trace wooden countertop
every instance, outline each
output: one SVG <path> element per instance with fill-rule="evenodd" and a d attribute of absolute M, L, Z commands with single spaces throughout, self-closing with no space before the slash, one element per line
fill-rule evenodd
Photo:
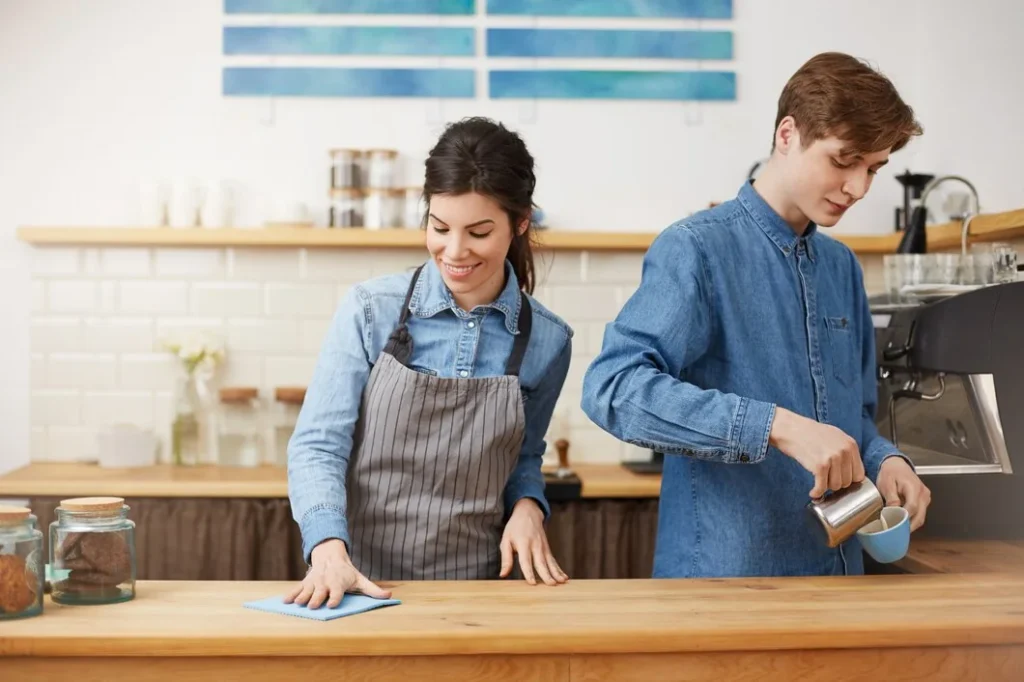
<path fill-rule="evenodd" d="M 114 495 L 124 497 L 194 497 L 287 498 L 287 474 L 284 468 L 267 466 L 251 469 L 210 466 L 180 467 L 165 465 L 132 469 L 106 469 L 93 464 L 40 462 L 30 464 L 0 477 L 0 496 L 63 496 Z M 615 464 L 579 464 L 572 467 L 582 481 L 582 497 L 587 498 L 601 498 L 658 497 L 661 477 L 635 474 Z"/>
<path fill-rule="evenodd" d="M 979 572 L 1012 573 L 1024 574 L 1024 541 L 1006 541 L 932 538 L 927 537 L 913 537 L 907 557 L 897 563 L 899 567 L 912 573 L 964 573 Z"/>
<path fill-rule="evenodd" d="M 171 657 L 274 656 L 375 656 L 379 655 L 643 653 L 874 648 L 1024 644 L 1024 576 L 999 574 L 760 579 L 694 580 L 576 581 L 557 587 L 532 587 L 521 581 L 408 582 L 391 584 L 402 604 L 327 623 L 243 609 L 242 602 L 284 593 L 292 584 L 268 582 L 139 582 L 135 601 L 117 605 L 74 607 L 46 604 L 42 617 L 0 623 L 0 656 L 162 656 Z"/>

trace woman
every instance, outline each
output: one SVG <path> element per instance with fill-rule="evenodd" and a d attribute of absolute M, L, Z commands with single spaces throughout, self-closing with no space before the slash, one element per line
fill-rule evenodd
<path fill-rule="evenodd" d="M 572 329 L 533 299 L 534 267 L 530 243 L 535 180 L 533 159 L 520 137 L 488 119 L 472 118 L 448 126 L 427 158 L 425 180 L 427 261 L 414 272 L 375 278 L 354 287 L 339 307 L 326 340 L 289 447 L 289 490 L 293 513 L 301 529 L 309 573 L 286 599 L 313 608 L 338 605 L 347 590 L 382 598 L 391 594 L 372 581 L 418 579 L 486 579 L 509 576 L 515 554 L 527 582 L 562 583 L 568 579 L 551 554 L 543 526 L 549 512 L 540 468 L 546 431 L 570 364 Z"/>

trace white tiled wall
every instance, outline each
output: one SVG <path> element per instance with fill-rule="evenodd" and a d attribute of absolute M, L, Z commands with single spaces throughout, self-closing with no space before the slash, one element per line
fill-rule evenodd
<path fill-rule="evenodd" d="M 190 329 L 212 332 L 225 341 L 229 357 L 218 378 L 223 385 L 258 385 L 267 398 L 278 385 L 306 385 L 335 307 L 354 282 L 418 264 L 424 258 L 422 250 L 387 250 L 56 248 L 33 249 L 31 356 L 32 459 L 37 460 L 81 460 L 95 456 L 97 430 L 111 423 L 132 423 L 155 429 L 166 443 L 176 362 L 158 346 L 167 336 Z M 538 299 L 563 316 L 575 330 L 573 364 L 551 428 L 550 438 L 568 437 L 574 461 L 615 461 L 640 454 L 592 426 L 579 409 L 582 372 L 600 348 L 604 328 L 639 281 L 642 255 L 542 251 L 538 256 Z"/>
<path fill-rule="evenodd" d="M 189 249 L 92 249 L 38 248 L 33 251 L 31 354 L 31 390 L 32 456 L 34 460 L 80 460 L 96 455 L 96 431 L 107 424 L 127 422 L 153 428 L 167 442 L 175 367 L 173 358 L 159 349 L 160 340 L 187 329 L 213 332 L 226 342 L 229 358 L 220 375 L 222 385 L 258 385 L 267 398 L 278 385 L 306 385 L 336 304 L 354 282 L 419 264 L 424 256 L 421 250 Z M 616 440 L 592 425 L 579 408 L 583 372 L 601 347 L 605 324 L 615 315 L 640 281 L 642 255 L 638 253 L 540 252 L 536 296 L 574 327 L 574 348 L 569 375 L 549 433 L 549 440 L 567 436 L 574 461 L 612 462 L 648 454 Z M 864 260 L 869 291 L 881 288 L 881 258 Z"/>

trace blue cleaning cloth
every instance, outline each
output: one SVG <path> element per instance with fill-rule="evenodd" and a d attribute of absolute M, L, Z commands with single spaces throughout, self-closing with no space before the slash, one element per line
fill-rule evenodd
<path fill-rule="evenodd" d="M 340 605 L 334 608 L 328 608 L 326 604 L 317 609 L 313 609 L 293 603 L 285 604 L 282 597 L 274 597 L 243 603 L 244 607 L 267 612 L 300 617 L 316 620 L 325 621 L 365 612 L 377 608 L 401 604 L 400 600 L 394 599 L 379 599 L 357 594 L 345 594 Z"/>

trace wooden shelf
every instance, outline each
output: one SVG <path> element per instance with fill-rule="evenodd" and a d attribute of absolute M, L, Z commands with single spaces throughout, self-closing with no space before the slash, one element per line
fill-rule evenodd
<path fill-rule="evenodd" d="M 276 247 L 323 248 L 422 248 L 425 234 L 417 228 L 372 230 L 360 228 L 331 229 L 315 228 L 247 228 L 189 229 L 121 227 L 20 227 L 17 232 L 19 239 L 32 245 L 178 247 Z M 649 232 L 613 232 L 542 230 L 537 233 L 541 250 L 645 251 L 658 234 Z M 980 215 L 970 224 L 970 242 L 980 242 L 1024 238 L 1024 208 L 1011 211 Z M 864 235 L 835 234 L 827 232 L 861 255 L 894 253 L 903 234 Z M 929 251 L 949 250 L 959 248 L 961 223 L 956 221 L 928 226 Z"/>

